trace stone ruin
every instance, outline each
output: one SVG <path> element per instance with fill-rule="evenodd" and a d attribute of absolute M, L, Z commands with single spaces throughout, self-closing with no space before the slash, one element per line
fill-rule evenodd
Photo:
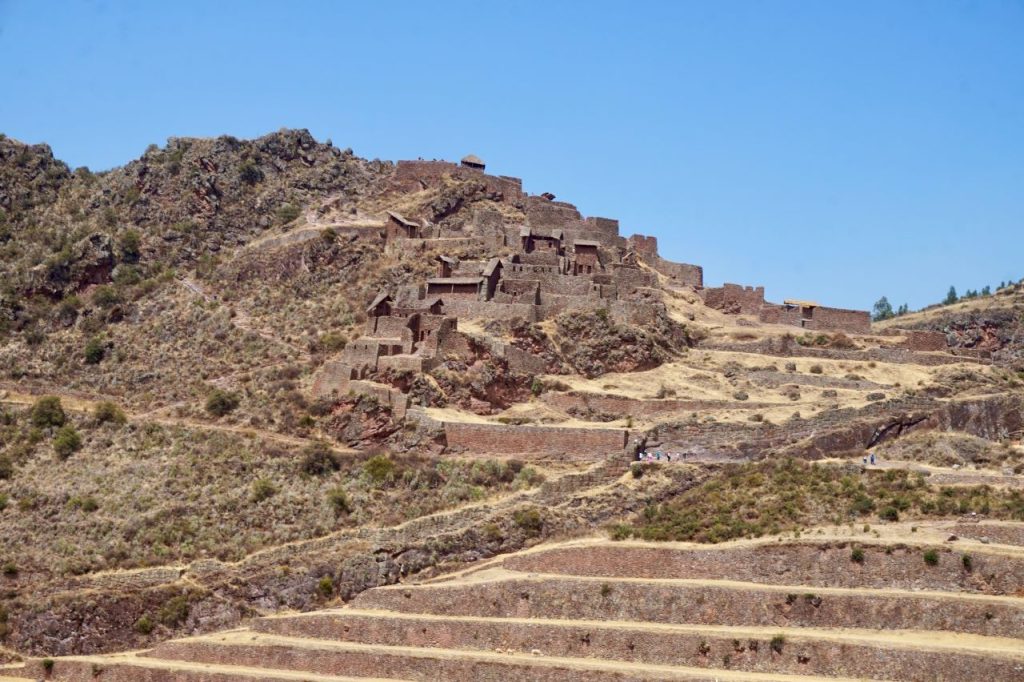
<path fill-rule="evenodd" d="M 319 397 L 352 393 L 372 394 L 402 417 L 409 403 L 399 390 L 369 380 L 381 371 L 430 371 L 448 355 L 470 358 L 470 340 L 458 330 L 458 319 L 544 321 L 571 310 L 604 309 L 621 324 L 643 324 L 664 308 L 663 289 L 688 288 L 698 293 L 707 305 L 727 313 L 755 315 L 764 322 L 789 324 L 815 330 L 871 331 L 868 312 L 830 308 L 807 302 L 767 303 L 762 289 L 731 284 L 704 289 L 701 266 L 669 261 L 659 256 L 656 237 L 642 235 L 620 236 L 618 220 L 598 217 L 583 217 L 573 204 L 554 200 L 554 194 L 528 195 L 518 178 L 485 174 L 483 161 L 470 154 L 459 165 L 442 161 L 398 161 L 392 183 L 396 192 L 405 193 L 429 189 L 441 191 L 457 180 L 493 203 L 485 207 L 475 206 L 468 221 L 416 219 L 387 210 L 381 236 L 386 252 L 431 259 L 436 263 L 436 274 L 419 283 L 380 293 L 369 305 L 363 336 L 349 344 L 340 357 L 325 364 L 313 387 Z M 495 341 L 491 353 L 507 360 L 511 368 L 529 372 L 544 372 L 537 361 L 515 347 Z M 456 197 L 437 207 L 434 215 L 455 214 L 460 198 Z M 482 259 L 461 259 L 449 254 L 462 251 L 490 255 Z"/>

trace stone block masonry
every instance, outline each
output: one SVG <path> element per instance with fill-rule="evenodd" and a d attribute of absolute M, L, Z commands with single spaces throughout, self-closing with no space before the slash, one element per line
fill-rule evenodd
<path fill-rule="evenodd" d="M 444 429 L 449 452 L 467 456 L 478 456 L 503 455 L 528 458 L 533 457 L 544 457 L 578 461 L 596 461 L 610 455 L 623 453 L 627 443 L 627 431 L 623 429 L 600 429 L 545 427 L 454 422 L 445 422 Z"/>

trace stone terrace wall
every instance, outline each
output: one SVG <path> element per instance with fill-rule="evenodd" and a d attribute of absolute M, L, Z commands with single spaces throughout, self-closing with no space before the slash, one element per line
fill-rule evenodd
<path fill-rule="evenodd" d="M 946 334 L 939 331 L 923 330 L 888 329 L 880 333 L 885 336 L 900 336 L 904 338 L 900 346 L 910 350 L 924 352 L 945 351 L 948 347 Z"/>
<path fill-rule="evenodd" d="M 759 317 L 760 321 L 772 324 L 785 324 L 803 328 L 809 330 L 817 330 L 821 331 L 838 330 L 864 334 L 870 333 L 871 329 L 870 315 L 865 311 L 859 311 L 818 306 L 814 308 L 811 319 L 804 319 L 801 308 L 772 304 L 767 304 L 760 310 Z"/>
<path fill-rule="evenodd" d="M 790 339 L 783 338 L 779 339 L 771 338 L 752 343 L 702 343 L 699 347 L 703 350 L 713 350 L 748 353 L 781 357 L 809 357 L 866 362 L 871 361 L 902 364 L 915 364 L 925 366 L 934 366 L 964 362 L 982 364 L 988 364 L 984 359 L 961 355 L 924 353 L 898 348 L 876 348 L 861 350 L 841 350 L 803 346 Z"/>
<path fill-rule="evenodd" d="M 626 446 L 627 432 L 621 429 L 600 429 L 545 427 L 446 422 L 444 426 L 448 451 L 472 456 L 505 455 L 521 457 L 546 457 L 582 461 L 597 461 L 610 454 L 621 454 Z"/>
<path fill-rule="evenodd" d="M 556 393 L 550 392 L 542 395 L 541 400 L 548 405 L 568 413 L 577 414 L 591 413 L 613 415 L 617 417 L 630 416 L 639 418 L 691 412 L 700 412 L 738 408 L 737 403 L 728 401 L 659 399 L 643 400 L 608 394 L 584 393 Z M 760 409 L 770 407 L 769 403 L 742 403 L 742 409 Z"/>
<path fill-rule="evenodd" d="M 442 296 L 444 302 L 445 314 L 457 316 L 462 319 L 510 320 L 517 317 L 529 322 L 536 322 L 540 311 L 539 306 L 525 303 L 503 303 L 492 301 L 486 301 L 455 299 L 450 300 Z"/>

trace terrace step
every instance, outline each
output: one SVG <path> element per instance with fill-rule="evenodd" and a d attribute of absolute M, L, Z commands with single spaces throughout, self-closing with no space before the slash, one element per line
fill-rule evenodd
<path fill-rule="evenodd" d="M 409 613 L 510 618 L 530 618 L 769 627 L 815 627 L 943 631 L 1007 637 L 1024 637 L 1024 598 L 890 589 L 809 587 L 802 585 L 768 585 L 738 581 L 669 579 L 578 577 L 565 575 L 525 574 L 499 569 L 489 569 L 458 580 L 420 585 L 380 587 L 360 594 L 351 603 L 355 608 Z"/>
<path fill-rule="evenodd" d="M 29 665 L 34 672 L 34 679 L 46 679 L 55 682 L 176 682 L 411 682 L 393 678 L 369 677 L 355 677 L 276 669 L 254 666 L 227 664 L 215 664 L 177 660 L 164 660 L 132 654 L 125 655 L 66 657 L 54 659 L 53 670 L 47 673 L 40 660 Z M 29 682 L 18 678 L 17 682 Z"/>
<path fill-rule="evenodd" d="M 796 674 L 740 671 L 720 668 L 660 665 L 604 659 L 549 656 L 542 653 L 499 653 L 487 651 L 470 651 L 438 647 L 388 646 L 273 636 L 242 632 L 165 643 L 151 654 L 168 659 L 276 667 L 322 674 L 343 671 L 351 675 L 379 675 L 425 682 L 440 680 L 447 682 L 562 682 L 568 679 L 578 682 L 637 682 L 651 680 L 684 680 L 690 682 L 711 682 L 715 680 L 810 682 L 821 677 Z M 830 680 L 847 680 L 851 678 L 835 677 Z"/>
<path fill-rule="evenodd" d="M 627 622 L 424 615 L 344 608 L 326 612 L 260 619 L 253 624 L 258 632 L 280 636 L 392 646 L 444 647 L 449 649 L 529 653 L 536 649 L 549 656 L 615 660 L 635 663 L 703 668 L 727 663 L 731 669 L 758 672 L 857 676 L 911 680 L 927 669 L 965 680 L 973 676 L 1008 680 L 1024 674 L 1024 639 L 918 631 L 841 630 L 818 628 L 737 627 L 698 625 L 674 625 Z"/>
<path fill-rule="evenodd" d="M 997 549 L 981 546 L 968 548 L 927 542 L 888 544 L 860 540 L 855 543 L 863 553 L 860 562 L 851 561 L 851 541 L 811 541 L 779 543 L 743 541 L 715 546 L 664 545 L 636 542 L 582 542 L 511 556 L 501 562 L 505 568 L 516 571 L 616 578 L 707 579 L 749 581 L 768 584 L 799 584 L 811 587 L 823 587 L 923 589 L 990 594 L 1014 594 L 1024 589 L 1024 554 L 1013 548 Z M 937 564 L 928 566 L 924 560 L 924 552 L 936 551 Z M 970 569 L 964 566 L 963 555 L 970 553 Z"/>

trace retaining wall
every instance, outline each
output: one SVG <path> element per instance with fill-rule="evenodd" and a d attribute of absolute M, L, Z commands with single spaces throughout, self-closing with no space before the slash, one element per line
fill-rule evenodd
<path fill-rule="evenodd" d="M 509 455 L 524 457 L 549 457 L 581 461 L 595 461 L 611 454 L 621 454 L 626 446 L 627 432 L 622 429 L 603 429 L 571 428 L 450 422 L 445 422 L 444 427 L 448 451 L 472 456 Z"/>

